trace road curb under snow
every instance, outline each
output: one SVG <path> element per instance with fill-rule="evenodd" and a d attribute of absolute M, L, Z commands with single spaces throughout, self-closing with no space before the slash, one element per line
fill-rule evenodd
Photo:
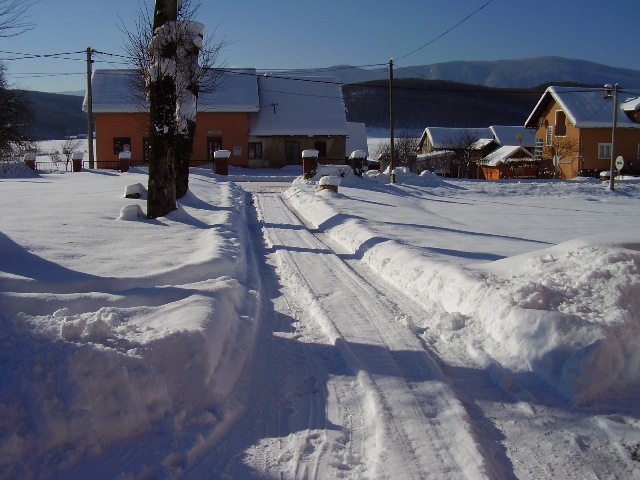
<path fill-rule="evenodd" d="M 640 357 L 631 340 L 640 334 L 637 322 L 631 321 L 616 325 L 605 325 L 584 320 L 577 316 L 546 309 L 523 308 L 514 301 L 510 279 L 502 275 L 465 269 L 428 258 L 417 249 L 375 234 L 359 219 L 349 215 L 348 193 L 316 192 L 313 184 L 298 183 L 284 192 L 289 204 L 308 222 L 342 245 L 375 272 L 403 292 L 412 300 L 431 311 L 435 307 L 457 318 L 458 328 L 481 328 L 484 343 L 479 345 L 481 357 L 486 358 L 484 351 L 505 367 L 518 371 L 534 371 L 565 394 L 569 400 L 579 403 L 587 402 L 613 387 L 637 381 Z M 589 242 L 570 242 L 547 250 L 560 255 L 589 244 Z M 469 350 L 477 350 L 478 345 L 469 346 Z"/>

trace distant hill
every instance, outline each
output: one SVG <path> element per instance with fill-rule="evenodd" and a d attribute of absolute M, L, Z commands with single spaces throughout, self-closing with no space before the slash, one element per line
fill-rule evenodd
<path fill-rule="evenodd" d="M 62 139 L 66 136 L 76 135 L 87 132 L 87 119 L 82 110 L 83 97 L 41 92 L 25 91 L 25 95 L 31 106 L 35 115 L 32 134 L 36 140 Z"/>
<path fill-rule="evenodd" d="M 435 127 L 466 127 L 475 128 L 493 125 L 523 125 L 545 89 L 545 85 L 530 89 L 502 89 L 451 82 L 417 79 L 399 79 L 394 81 L 394 121 L 396 129 L 421 130 L 428 126 Z M 389 128 L 389 95 L 388 80 L 379 80 L 353 85 L 344 85 L 343 90 L 348 121 L 362 123 L 369 127 Z"/>
<path fill-rule="evenodd" d="M 430 80 L 440 80 L 499 88 L 530 88 L 543 84 L 551 84 L 574 83 L 600 85 L 618 83 L 626 88 L 640 88 L 640 71 L 636 70 L 611 67 L 588 61 L 551 56 L 524 59 L 488 61 L 457 61 L 427 65 L 394 68 L 394 78 L 418 78 Z M 388 68 L 366 69 L 343 65 L 322 69 L 298 70 L 290 72 L 333 76 L 348 84 L 387 79 L 389 75 Z"/>

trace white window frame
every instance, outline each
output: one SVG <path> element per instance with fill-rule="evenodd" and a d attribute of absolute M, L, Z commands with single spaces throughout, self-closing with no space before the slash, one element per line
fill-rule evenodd
<path fill-rule="evenodd" d="M 553 126 L 548 126 L 546 129 L 546 146 L 552 146 L 553 144 Z"/>
<path fill-rule="evenodd" d="M 534 153 L 534 157 L 538 160 L 542 160 L 543 156 L 544 148 L 544 140 L 541 138 L 536 138 L 535 140 Z"/>
<path fill-rule="evenodd" d="M 611 152 L 612 144 L 610 143 L 599 143 L 598 146 L 598 159 L 610 159 L 611 157 Z"/>

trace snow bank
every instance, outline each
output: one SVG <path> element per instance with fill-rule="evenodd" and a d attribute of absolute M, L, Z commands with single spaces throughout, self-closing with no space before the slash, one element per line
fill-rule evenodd
<path fill-rule="evenodd" d="M 436 261 L 424 255 L 422 251 L 371 231 L 363 220 L 349 214 L 349 192 L 338 197 L 316 196 L 302 183 L 290 188 L 286 194 L 290 202 L 310 223 L 323 228 L 331 237 L 362 257 L 368 266 L 430 311 L 440 311 L 439 324 L 431 326 L 448 335 L 468 335 L 467 347 L 486 363 L 486 353 L 506 367 L 515 371 L 533 370 L 578 403 L 583 403 L 617 388 L 622 388 L 640 380 L 640 351 L 636 348 L 640 328 L 640 252 L 637 247 L 639 238 L 609 235 L 565 243 L 553 248 L 497 262 L 487 268 L 474 270 Z M 426 184 L 437 185 L 443 182 L 426 175 Z M 585 188 L 600 189 L 598 183 L 586 182 Z M 420 177 L 414 175 L 408 184 L 415 185 Z M 399 172 L 398 179 L 402 182 L 405 172 Z"/>
<path fill-rule="evenodd" d="M 242 246 L 248 242 L 242 190 L 227 183 L 219 184 L 211 174 L 191 175 L 191 190 L 181 201 L 179 210 L 159 220 L 138 219 L 133 225 L 115 221 L 118 207 L 124 200 L 121 193 L 133 175 L 146 182 L 140 173 L 106 176 L 89 172 L 44 177 L 41 181 L 4 183 L 7 214 L 0 240 L 0 379 L 0 478 L 45 478 L 63 474 L 82 458 L 86 463 L 118 441 L 133 441 L 142 435 L 155 433 L 174 441 L 142 449 L 137 466 L 154 465 L 153 476 L 165 478 L 166 473 L 156 469 L 164 463 L 174 474 L 187 464 L 190 452 L 207 447 L 216 432 L 227 428 L 241 407 L 235 399 L 234 388 L 253 349 L 258 309 L 257 293 L 248 272 L 252 268 Z M 42 195 L 47 197 L 47 211 L 35 207 L 18 212 L 12 207 Z M 84 198 L 83 209 L 72 209 L 67 220 L 71 191 L 74 199 Z M 124 476 L 128 466 L 114 467 Z M 41 227 L 48 235 L 36 234 Z M 176 468 L 174 458 L 182 458 Z M 76 478 L 89 478 L 79 472 Z M 73 251 L 64 249 L 71 242 Z M 130 206 L 137 212 L 139 203 Z"/>
<path fill-rule="evenodd" d="M 30 178 L 36 177 L 39 175 L 29 168 L 24 162 L 18 161 L 0 161 L 0 179 Z"/>

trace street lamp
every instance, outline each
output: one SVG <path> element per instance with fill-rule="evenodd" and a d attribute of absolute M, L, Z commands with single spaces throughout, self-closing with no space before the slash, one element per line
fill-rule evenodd
<path fill-rule="evenodd" d="M 613 112 L 612 138 L 611 142 L 610 161 L 610 171 L 609 169 L 610 179 L 609 188 L 612 192 L 615 188 L 614 183 L 614 165 L 616 141 L 616 135 L 618 111 L 618 100 L 619 86 L 617 82 L 613 87 L 608 84 L 604 86 L 605 90 L 605 98 L 610 98 L 613 96 L 614 101 Z M 613 95 L 610 93 L 613 88 Z"/>

